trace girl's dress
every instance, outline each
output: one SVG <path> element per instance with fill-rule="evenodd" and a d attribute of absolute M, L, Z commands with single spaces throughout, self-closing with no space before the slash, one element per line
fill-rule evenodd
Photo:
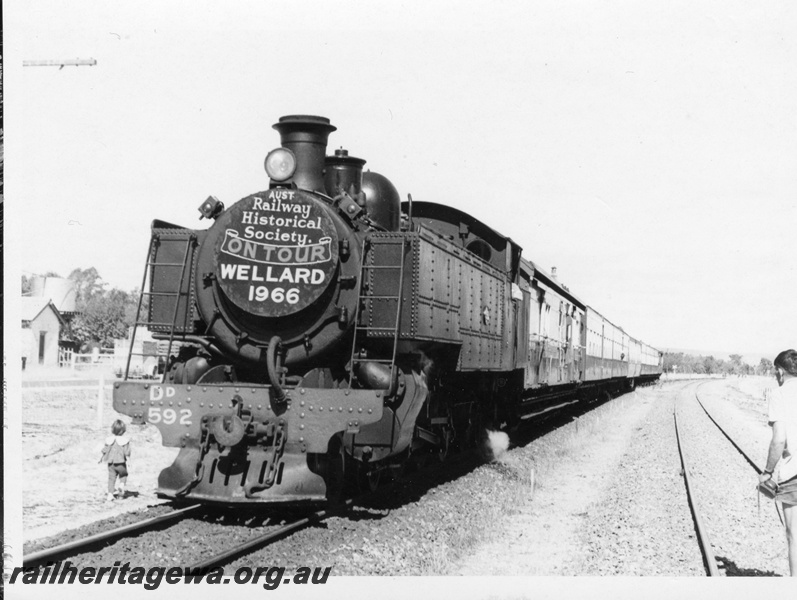
<path fill-rule="evenodd" d="M 100 462 L 104 462 L 108 464 L 108 493 L 110 498 L 112 498 L 117 477 L 120 479 L 120 487 L 123 494 L 128 472 L 126 466 L 127 459 L 130 455 L 130 438 L 124 435 L 118 436 L 111 435 L 105 440 L 105 444 Z"/>

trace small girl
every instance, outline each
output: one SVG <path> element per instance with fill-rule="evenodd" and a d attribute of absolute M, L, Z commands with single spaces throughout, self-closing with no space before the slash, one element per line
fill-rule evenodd
<path fill-rule="evenodd" d="M 124 498 L 128 473 L 126 464 L 131 452 L 130 445 L 130 438 L 123 435 L 126 431 L 126 425 L 122 420 L 116 419 L 111 428 L 113 435 L 106 438 L 100 461 L 108 464 L 108 490 L 106 501 L 113 501 L 115 493 Z M 117 476 L 120 484 L 115 488 Z"/>

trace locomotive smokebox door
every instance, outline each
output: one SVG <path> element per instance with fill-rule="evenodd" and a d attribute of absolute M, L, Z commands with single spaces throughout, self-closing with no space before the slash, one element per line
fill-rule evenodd
<path fill-rule="evenodd" d="M 244 313 L 265 317 L 282 317 L 296 313 L 314 303 L 325 291 L 333 280 L 338 264 L 338 236 L 329 212 L 310 196 L 292 190 L 274 189 L 243 199 L 230 209 L 224 223 L 225 231 L 217 240 L 215 274 L 220 287 L 228 299 Z"/>

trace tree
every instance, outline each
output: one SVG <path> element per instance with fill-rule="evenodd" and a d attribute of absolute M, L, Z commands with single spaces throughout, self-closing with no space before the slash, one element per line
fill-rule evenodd
<path fill-rule="evenodd" d="M 717 361 L 713 356 L 708 356 L 703 359 L 704 372 L 709 375 L 721 372 L 721 361 Z"/>
<path fill-rule="evenodd" d="M 774 370 L 774 366 L 771 360 L 762 357 L 756 370 L 758 375 L 768 375 Z"/>
<path fill-rule="evenodd" d="M 101 296 L 105 291 L 107 285 L 102 279 L 94 266 L 87 269 L 74 269 L 70 274 L 68 278 L 75 283 L 76 293 L 76 307 L 78 312 L 81 312 L 88 304 L 90 300 L 96 296 Z"/>
<path fill-rule="evenodd" d="M 113 345 L 113 340 L 126 337 L 128 328 L 134 323 L 138 296 L 138 292 L 130 293 L 115 288 L 107 289 L 107 285 L 102 279 L 96 268 L 74 269 L 68 278 L 75 283 L 77 316 L 71 321 L 70 336 L 81 346 L 93 341 L 105 347 Z"/>
<path fill-rule="evenodd" d="M 742 361 L 742 355 L 736 354 L 729 354 L 730 361 L 730 365 L 731 369 L 734 373 L 739 374 L 743 372 Z"/>
<path fill-rule="evenodd" d="M 675 353 L 669 352 L 665 352 L 663 358 L 663 370 L 666 372 L 672 372 L 674 365 L 679 372 L 683 372 L 684 354 L 681 352 Z"/>
<path fill-rule="evenodd" d="M 98 343 L 102 346 L 111 346 L 114 339 L 125 338 L 128 328 L 132 323 L 132 315 L 135 311 L 136 297 L 129 293 L 114 288 L 104 293 L 94 293 L 85 304 L 82 310 L 72 321 L 71 334 L 80 345 L 93 341 Z"/>

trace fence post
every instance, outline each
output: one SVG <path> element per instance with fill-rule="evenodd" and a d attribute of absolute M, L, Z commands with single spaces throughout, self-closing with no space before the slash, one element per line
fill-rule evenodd
<path fill-rule="evenodd" d="M 102 429 L 103 419 L 104 397 L 104 392 L 105 382 L 104 373 L 100 374 L 97 398 L 97 425 L 98 429 Z"/>

